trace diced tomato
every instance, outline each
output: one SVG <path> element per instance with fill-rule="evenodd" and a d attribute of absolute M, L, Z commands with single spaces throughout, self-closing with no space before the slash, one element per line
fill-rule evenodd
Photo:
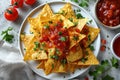
<path fill-rule="evenodd" d="M 80 30 L 77 28 L 74 30 L 79 33 L 80 33 Z"/>
<path fill-rule="evenodd" d="M 106 44 L 106 40 L 105 39 L 101 39 L 101 42 L 103 45 Z"/>
<path fill-rule="evenodd" d="M 102 45 L 100 49 L 100 51 L 105 51 L 106 50 L 106 46 Z"/>

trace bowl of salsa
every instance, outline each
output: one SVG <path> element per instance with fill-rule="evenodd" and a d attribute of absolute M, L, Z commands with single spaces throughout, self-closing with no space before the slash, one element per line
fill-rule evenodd
<path fill-rule="evenodd" d="M 98 22 L 104 26 L 110 28 L 111 29 L 115 29 L 120 28 L 120 0 L 98 0 L 95 5 L 95 16 Z"/>
<path fill-rule="evenodd" d="M 111 45 L 111 49 L 112 53 L 116 58 L 120 60 L 120 33 L 118 33 L 118 35 L 117 33 L 113 39 L 112 38 Z"/>

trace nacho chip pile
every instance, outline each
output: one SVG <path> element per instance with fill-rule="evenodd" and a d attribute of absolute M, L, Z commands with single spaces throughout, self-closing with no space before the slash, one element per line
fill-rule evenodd
<path fill-rule="evenodd" d="M 74 72 L 76 69 L 85 67 L 91 65 L 98 65 L 99 63 L 98 61 L 89 47 L 90 44 L 95 40 L 98 35 L 100 31 L 98 28 L 94 28 L 87 25 L 86 24 L 88 20 L 87 18 L 82 18 L 80 19 L 76 18 L 76 15 L 72 8 L 70 3 L 67 3 L 64 7 L 60 9 L 60 11 L 56 14 L 54 13 L 48 4 L 45 5 L 43 9 L 40 13 L 36 18 L 32 18 L 30 17 L 29 16 L 28 21 L 30 24 L 30 33 L 32 34 L 21 34 L 21 40 L 22 40 L 24 44 L 25 50 L 24 60 L 27 61 L 31 60 L 38 61 L 39 63 L 37 67 L 38 68 L 43 69 L 46 75 L 50 74 L 51 73 L 63 73 Z"/>

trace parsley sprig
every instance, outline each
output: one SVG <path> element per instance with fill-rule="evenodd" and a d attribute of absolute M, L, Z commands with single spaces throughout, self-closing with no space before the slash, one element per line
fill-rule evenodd
<path fill-rule="evenodd" d="M 103 80 L 113 80 L 115 79 L 111 76 L 107 74 L 106 76 L 105 73 L 107 73 L 110 69 L 114 68 L 118 68 L 119 67 L 118 60 L 116 58 L 112 57 L 110 60 L 109 62 L 109 60 L 105 60 L 101 61 L 101 65 L 95 67 L 95 68 L 93 71 L 89 71 L 89 75 L 92 76 L 93 76 L 93 80 L 96 80 L 101 77 L 102 79 Z M 104 75 L 105 75 L 105 76 L 104 77 Z"/>
<path fill-rule="evenodd" d="M 2 40 L 4 40 L 10 43 L 14 42 L 13 41 L 14 36 L 11 34 L 8 33 L 14 29 L 12 27 L 8 27 L 8 29 L 4 31 L 2 31 L 1 35 L 3 36 Z"/>

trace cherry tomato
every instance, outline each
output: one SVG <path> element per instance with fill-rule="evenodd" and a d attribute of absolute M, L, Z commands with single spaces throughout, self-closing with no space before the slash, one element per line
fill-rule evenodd
<path fill-rule="evenodd" d="M 11 3 L 15 8 L 19 8 L 23 6 L 23 1 L 25 0 L 11 0 Z"/>
<path fill-rule="evenodd" d="M 36 1 L 37 0 L 25 0 L 25 3 L 29 5 L 33 5 Z"/>
<path fill-rule="evenodd" d="M 5 18 L 8 20 L 13 21 L 17 19 L 18 17 L 18 10 L 17 12 L 16 8 L 11 7 L 7 9 L 6 10 L 4 14 Z"/>

